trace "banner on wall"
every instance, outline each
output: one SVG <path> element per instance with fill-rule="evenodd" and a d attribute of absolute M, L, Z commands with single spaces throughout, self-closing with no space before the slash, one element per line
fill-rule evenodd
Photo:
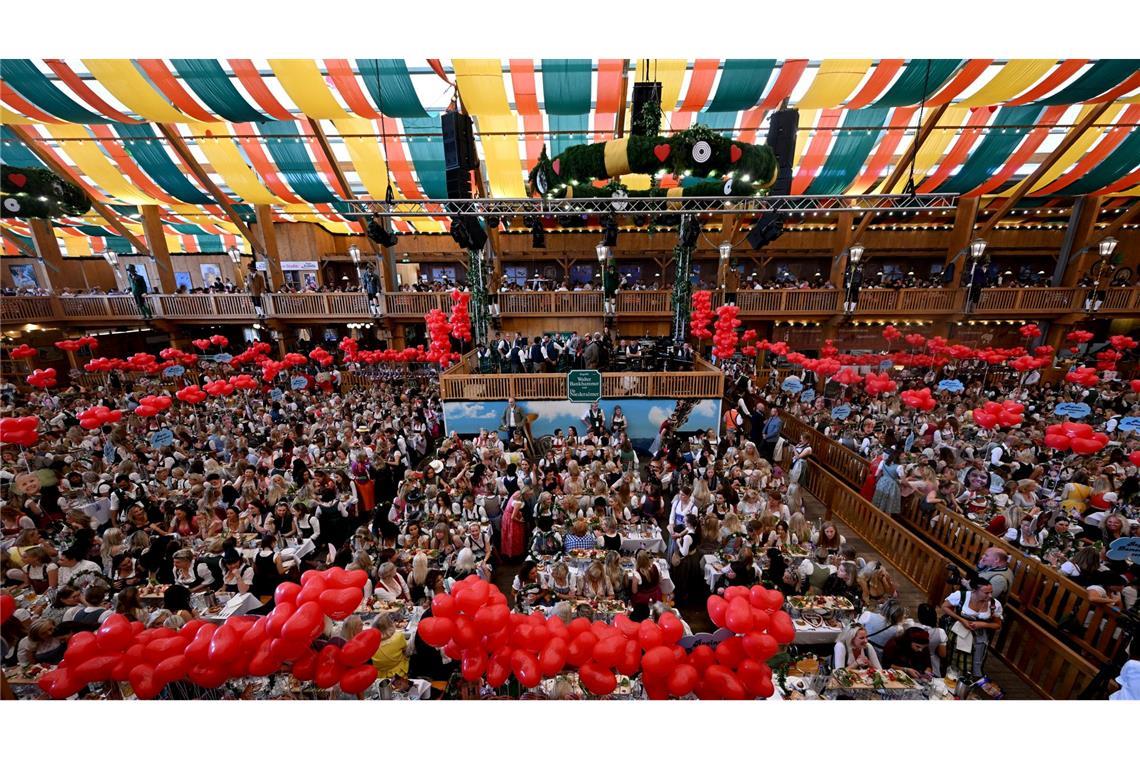
<path fill-rule="evenodd" d="M 317 261 L 281 261 L 281 267 L 282 271 L 317 271 L 319 266 Z"/>
<path fill-rule="evenodd" d="M 677 429 L 686 432 L 720 428 L 721 399 L 702 399 L 682 400 L 654 398 L 630 398 L 626 399 L 604 399 L 597 403 L 605 415 L 607 428 L 616 408 L 620 407 L 627 422 L 627 432 L 635 448 L 649 451 L 657 438 L 662 425 L 668 418 L 679 419 Z M 589 403 L 564 400 L 536 400 L 517 402 L 530 422 L 532 436 L 536 439 L 552 435 L 559 428 L 565 436 L 571 426 L 581 435 L 587 427 L 584 420 L 590 407 Z M 444 401 L 445 432 L 466 436 L 477 435 L 482 430 L 499 430 L 507 401 Z"/>

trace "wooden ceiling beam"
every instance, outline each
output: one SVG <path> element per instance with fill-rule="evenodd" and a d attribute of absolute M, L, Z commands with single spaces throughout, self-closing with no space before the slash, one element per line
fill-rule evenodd
<path fill-rule="evenodd" d="M 157 123 L 157 127 L 166 138 L 171 147 L 191 172 L 206 189 L 213 199 L 246 240 L 255 254 L 265 255 L 265 245 L 259 240 L 238 213 L 226 195 L 197 161 L 186 143 L 173 125 L 169 124 Z"/>
<path fill-rule="evenodd" d="M 66 167 L 59 162 L 52 153 L 41 146 L 35 138 L 26 131 L 27 127 L 16 125 L 9 125 L 10 130 L 29 150 L 54 173 L 60 178 L 65 180 L 69 176 Z M 114 230 L 128 241 L 135 249 L 148 255 L 150 251 L 144 242 L 130 231 L 126 227 L 119 219 L 116 213 L 107 206 L 89 195 L 84 190 L 93 208 L 107 223 Z"/>
<path fill-rule="evenodd" d="M 1140 216 L 1140 200 L 1131 204 L 1129 208 L 1109 225 L 1106 229 L 1100 231 L 1095 235 L 1097 244 L 1106 238 L 1114 236 L 1123 229 L 1124 225 L 1128 224 Z"/>
<path fill-rule="evenodd" d="M 1106 101 L 1095 105 L 1081 122 L 1067 133 L 1050 155 L 1024 180 L 1017 185 L 1015 190 L 988 218 L 975 237 L 983 239 L 1032 189 L 1041 178 L 1108 109 L 1113 106 L 1113 101 Z"/>
<path fill-rule="evenodd" d="M 950 105 L 945 103 L 932 110 L 930 114 L 888 177 L 883 187 L 889 191 L 902 177 L 914 160 L 918 151 L 927 139 L 933 132 L 935 126 Z M 864 234 L 874 219 L 876 214 L 872 212 L 864 214 L 852 238 L 856 242 L 861 242 Z"/>

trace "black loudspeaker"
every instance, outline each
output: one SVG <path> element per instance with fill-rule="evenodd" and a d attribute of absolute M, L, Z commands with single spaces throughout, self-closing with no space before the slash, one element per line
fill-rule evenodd
<path fill-rule="evenodd" d="M 640 121 L 640 116 L 644 107 L 648 103 L 654 102 L 660 105 L 662 93 L 662 84 L 658 82 L 634 82 L 631 115 L 631 127 L 630 134 L 634 136 L 649 136 Z"/>
<path fill-rule="evenodd" d="M 458 169 L 469 171 L 478 167 L 478 161 L 474 138 L 472 118 L 455 110 L 449 110 L 442 113 L 441 120 L 445 157 L 445 166 L 447 170 Z"/>
<path fill-rule="evenodd" d="M 452 199 L 470 199 L 472 196 L 471 177 L 470 170 L 466 169 L 449 169 L 445 171 L 446 179 L 447 198 Z"/>
<path fill-rule="evenodd" d="M 792 180 L 793 164 L 798 124 L 798 109 L 784 109 L 775 112 L 771 118 L 767 140 L 767 144 L 774 152 L 777 162 L 777 178 L 769 194 L 778 196 L 790 194 Z"/>
<path fill-rule="evenodd" d="M 777 213 L 767 212 L 760 217 L 748 232 L 746 240 L 753 249 L 757 250 L 779 238 L 783 232 L 782 220 Z"/>
<path fill-rule="evenodd" d="M 478 250 L 483 248 L 487 240 L 487 234 L 480 223 L 477 217 L 469 216 L 453 216 L 451 220 L 450 235 L 461 248 L 468 250 Z"/>

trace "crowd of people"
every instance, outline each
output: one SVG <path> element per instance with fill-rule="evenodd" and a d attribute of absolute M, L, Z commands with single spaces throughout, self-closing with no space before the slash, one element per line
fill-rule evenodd
<path fill-rule="evenodd" d="M 69 637 L 119 612 L 148 627 L 178 628 L 195 618 L 210 619 L 236 598 L 244 599 L 240 612 L 261 615 L 272 609 L 276 586 L 311 569 L 338 567 L 367 573 L 366 604 L 341 623 L 328 622 L 323 640 L 349 640 L 365 623 L 381 630 L 382 642 L 373 658 L 378 677 L 445 682 L 458 666 L 414 636 L 415 622 L 431 615 L 431 598 L 472 574 L 501 585 L 518 611 L 603 620 L 621 611 L 637 622 L 675 610 L 703 627 L 705 600 L 731 586 L 767 585 L 791 597 L 842 598 L 853 612 L 848 626 L 837 632 L 829 662 L 836 668 L 897 667 L 921 676 L 983 678 L 988 642 L 1000 627 L 1011 578 L 1009 552 L 995 544 L 939 607 L 904 608 L 895 576 L 877 557 L 860 556 L 837 525 L 811 516 L 801 483 L 814 458 L 809 440 L 786 441 L 779 411 L 783 408 L 872 460 L 866 493 L 885 513 L 898 514 L 902 499 L 915 499 L 937 520 L 936 504 L 972 516 L 1021 551 L 1051 564 L 1087 588 L 1090 600 L 1122 610 L 1136 607 L 1137 576 L 1131 564 L 1106 556 L 1112 538 L 1137 534 L 1137 476 L 1123 445 L 1080 461 L 1052 455 L 1039 444 L 1049 408 L 1073 393 L 1046 383 L 1009 389 L 979 377 L 928 414 L 906 414 L 893 395 L 878 400 L 848 390 L 849 418 L 833 419 L 838 397 L 805 404 L 777 387 L 756 382 L 746 362 L 727 362 L 729 392 L 721 429 L 683 434 L 667 419 L 651 453 L 634 450 L 623 414 L 586 413 L 580 430 L 557 431 L 545 449 L 521 434 L 521 412 L 470 439 L 444 435 L 442 407 L 435 378 L 394 374 L 365 383 L 292 392 L 284 375 L 258 393 L 175 406 L 162 417 L 132 416 L 143 395 L 167 393 L 155 378 L 117 377 L 113 381 L 7 394 L 4 416 L 38 415 L 44 423 L 37 445 L 3 448 L 1 477 L 4 593 L 20 597 L 21 607 L 4 629 L 4 666 L 31 667 L 58 664 Z M 1006 436 L 978 431 L 966 412 L 979 402 L 1008 395 L 1027 404 L 1027 423 Z M 1110 387 L 1084 394 L 1099 424 L 1135 412 L 1136 394 Z M 79 412 L 96 405 L 124 410 L 122 422 L 86 429 L 77 424 Z M 226 371 L 205 368 L 202 384 Z M 169 443 L 151 439 L 160 430 L 170 430 Z"/>

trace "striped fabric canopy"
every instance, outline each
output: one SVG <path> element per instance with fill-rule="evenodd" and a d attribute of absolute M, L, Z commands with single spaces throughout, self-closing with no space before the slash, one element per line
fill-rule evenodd
<path fill-rule="evenodd" d="M 1028 192 L 1030 203 L 1079 194 L 1140 196 L 1140 60 L 832 59 L 507 59 L 227 59 L 0 60 L 0 161 L 11 166 L 43 166 L 26 144 L 31 141 L 66 167 L 72 180 L 115 209 L 129 229 L 140 234 L 139 205 L 158 205 L 173 250 L 220 251 L 233 244 L 239 231 L 166 140 L 157 125 L 172 125 L 210 177 L 249 220 L 255 204 L 270 204 L 281 221 L 312 221 L 335 233 L 360 232 L 359 224 L 343 215 L 346 194 L 337 170 L 357 198 L 383 199 L 390 187 L 396 198 L 439 199 L 447 197 L 440 118 L 456 93 L 474 118 L 485 191 L 496 198 L 525 196 L 525 175 L 545 146 L 551 156 L 576 143 L 607 140 L 629 125 L 632 82 L 649 79 L 662 82 L 663 130 L 681 130 L 699 123 L 744 142 L 763 142 L 770 114 L 786 101 L 801 112 L 794 158 L 793 193 L 832 194 L 898 191 L 884 183 L 935 106 L 948 106 L 914 159 L 914 181 L 920 191 L 995 196 L 1010 195 L 1096 103 L 1112 104 Z M 121 244 L 101 216 L 60 220 L 61 240 L 72 255 Z M 439 232 L 447 229 L 443 218 L 396 220 L 399 231 Z M 648 187 L 648 177 L 623 177 L 630 187 Z M 15 236 L 26 235 L 26 226 L 5 224 Z M 327 136 L 331 157 L 321 147 L 318 131 Z"/>

